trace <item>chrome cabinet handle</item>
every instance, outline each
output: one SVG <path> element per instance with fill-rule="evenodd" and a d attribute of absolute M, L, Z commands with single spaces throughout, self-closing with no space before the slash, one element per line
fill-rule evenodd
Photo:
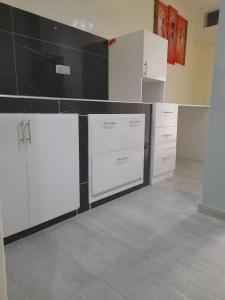
<path fill-rule="evenodd" d="M 166 137 L 171 137 L 173 135 L 169 134 L 164 134 L 161 136 Z"/>
<path fill-rule="evenodd" d="M 25 144 L 25 140 L 24 127 L 24 122 L 22 119 L 21 121 L 18 125 L 17 128 L 19 140 L 20 143 Z"/>
<path fill-rule="evenodd" d="M 130 123 L 133 124 L 137 124 L 142 122 L 139 120 L 131 120 Z"/>
<path fill-rule="evenodd" d="M 148 71 L 148 64 L 147 60 L 144 64 L 144 70 L 143 74 L 146 75 L 147 75 Z"/>
<path fill-rule="evenodd" d="M 117 123 L 115 122 L 104 122 L 104 125 L 115 125 Z"/>
<path fill-rule="evenodd" d="M 26 127 L 28 131 L 28 137 L 26 139 L 27 143 L 28 141 L 30 145 L 32 143 L 31 132 L 30 120 L 28 120 L 25 126 L 26 126 Z"/>
<path fill-rule="evenodd" d="M 173 114 L 175 112 L 168 111 L 163 112 L 166 114 Z"/>
<path fill-rule="evenodd" d="M 117 158 L 117 161 L 120 162 L 124 161 L 128 159 L 128 157 L 123 157 L 121 158 Z"/>
<path fill-rule="evenodd" d="M 118 123 L 114 122 L 104 122 L 104 127 L 108 127 L 111 126 L 112 127 L 116 125 Z"/>

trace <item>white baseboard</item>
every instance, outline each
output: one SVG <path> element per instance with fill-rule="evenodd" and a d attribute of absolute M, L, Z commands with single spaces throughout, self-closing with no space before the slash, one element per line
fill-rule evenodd
<path fill-rule="evenodd" d="M 207 205 L 203 203 L 200 203 L 199 206 L 199 212 L 222 220 L 225 220 L 225 210 L 212 207 Z"/>

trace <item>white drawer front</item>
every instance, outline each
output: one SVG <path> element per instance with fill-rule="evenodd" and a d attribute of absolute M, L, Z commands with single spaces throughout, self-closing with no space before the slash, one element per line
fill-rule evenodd
<path fill-rule="evenodd" d="M 114 151 L 122 149 L 144 145 L 145 114 L 125 115 L 116 115 L 89 115 L 89 130 L 91 137 L 91 141 L 92 153 L 96 154 L 99 153 Z"/>
<path fill-rule="evenodd" d="M 145 129 L 145 115 L 143 114 L 138 114 L 134 115 L 128 115 L 127 118 L 126 123 L 128 127 L 128 147 L 135 147 L 140 146 L 144 147 Z"/>
<path fill-rule="evenodd" d="M 143 182 L 144 151 L 144 148 L 135 148 L 127 150 L 122 150 L 114 152 L 101 154 L 97 154 L 92 156 L 92 195 L 97 196 L 106 193 L 110 191 L 129 184 L 136 181 L 138 185 Z"/>
<path fill-rule="evenodd" d="M 165 127 L 169 126 L 170 127 L 174 126 L 177 127 L 178 109 L 178 105 L 176 104 L 156 104 L 154 108 L 155 127 Z"/>
<path fill-rule="evenodd" d="M 172 149 L 165 149 L 167 150 L 158 151 L 154 153 L 153 172 L 153 177 L 158 176 L 168 172 L 174 170 L 176 165 L 176 148 Z"/>
<path fill-rule="evenodd" d="M 158 151 L 171 148 L 176 148 L 177 138 L 177 127 L 157 127 L 156 129 L 155 127 L 154 138 L 154 151 Z"/>

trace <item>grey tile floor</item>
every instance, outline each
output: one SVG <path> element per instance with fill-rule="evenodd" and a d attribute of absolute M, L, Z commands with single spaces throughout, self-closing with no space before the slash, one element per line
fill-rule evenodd
<path fill-rule="evenodd" d="M 187 160 L 178 160 L 177 169 L 174 177 L 158 184 L 150 186 L 71 219 L 32 236 L 6 246 L 6 257 L 9 300 L 175 300 L 179 299 L 204 300 L 225 299 L 225 222 L 204 215 L 197 212 L 198 203 L 201 199 L 202 189 L 203 167 L 201 163 Z"/>

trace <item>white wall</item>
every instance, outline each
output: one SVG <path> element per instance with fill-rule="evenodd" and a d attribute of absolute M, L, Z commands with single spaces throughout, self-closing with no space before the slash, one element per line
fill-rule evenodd
<path fill-rule="evenodd" d="M 153 26 L 153 14 L 154 0 L 115 0 L 111 1 L 107 0 L 3 0 L 2 2 L 40 15 L 72 26 L 78 27 L 85 30 L 104 37 L 110 38 L 124 34 L 144 28 L 152 30 Z"/>
<path fill-rule="evenodd" d="M 216 47 L 215 43 L 207 43 L 205 44 L 197 44 L 195 47 L 195 59 L 194 78 L 193 101 L 194 104 L 211 104 L 212 86 L 213 73 L 215 58 L 215 47 Z"/>
<path fill-rule="evenodd" d="M 145 29 L 153 31 L 154 0 L 104 0 L 16 0 L 1 0 L 3 2 L 28 11 L 53 19 L 72 26 L 78 27 L 98 35 L 108 38 L 119 36 L 127 33 L 141 29 Z M 181 5 L 179 0 L 164 0 L 165 3 L 173 5 L 189 22 L 187 49 L 187 58 L 185 66 L 177 65 L 174 66 L 168 65 L 167 79 L 165 96 L 166 102 L 188 103 L 192 103 L 193 79 L 193 37 L 194 29 L 193 14 L 191 10 L 186 7 Z"/>
<path fill-rule="evenodd" d="M 205 153 L 207 141 L 208 129 L 208 122 L 209 108 L 191 107 L 179 107 L 178 122 L 178 126 L 177 149 L 177 157 L 205 161 Z"/>
<path fill-rule="evenodd" d="M 212 104 L 209 116 L 209 134 L 207 150 L 207 154 L 204 185 L 203 199 L 203 203 L 213 208 L 221 210 L 225 213 L 225 116 L 224 118 L 225 110 L 225 42 L 224 44 L 225 36 L 225 1 L 221 0 L 220 18 L 216 54 L 216 61 L 214 71 L 213 89 L 212 98 Z"/>

